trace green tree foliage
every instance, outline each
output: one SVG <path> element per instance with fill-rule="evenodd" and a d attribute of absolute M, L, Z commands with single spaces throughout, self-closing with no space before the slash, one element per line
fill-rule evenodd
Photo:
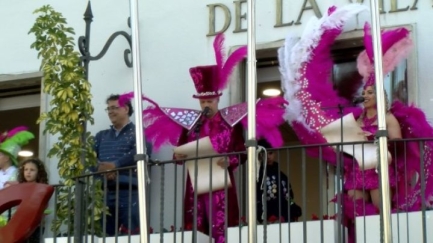
<path fill-rule="evenodd" d="M 40 115 L 38 123 L 45 122 L 45 132 L 58 137 L 57 141 L 48 152 L 48 157 L 57 157 L 59 161 L 57 166 L 62 186 L 59 190 L 54 222 L 52 228 L 53 232 L 59 232 L 62 226 L 68 225 L 68 234 L 72 234 L 74 214 L 78 213 L 74 210 L 75 200 L 82 200 L 87 202 L 85 214 L 88 218 L 82 222 L 87 222 L 89 231 L 96 228 L 96 231 L 100 231 L 100 224 L 94 222 L 101 219 L 102 212 L 107 209 L 103 204 L 103 194 L 100 180 L 86 179 L 83 198 L 75 198 L 75 187 L 76 177 L 84 174 L 86 168 L 96 165 L 96 155 L 93 149 L 93 138 L 90 133 L 86 131 L 86 124 L 95 122 L 92 117 L 94 109 L 91 103 L 91 85 L 85 78 L 85 71 L 80 62 L 80 54 L 74 50 L 75 44 L 72 36 L 75 34 L 73 28 L 67 26 L 66 20 L 61 13 L 57 12 L 48 4 L 34 11 L 38 16 L 28 34 L 34 34 L 36 40 L 30 47 L 36 50 L 41 61 L 40 69 L 43 73 L 43 90 L 50 98 L 50 110 Z M 96 234 L 99 232 L 88 232 Z"/>

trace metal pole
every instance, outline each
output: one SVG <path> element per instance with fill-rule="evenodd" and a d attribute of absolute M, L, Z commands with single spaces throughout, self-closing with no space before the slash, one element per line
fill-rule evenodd
<path fill-rule="evenodd" d="M 249 220 L 248 229 L 248 243 L 257 243 L 256 224 L 256 156 L 256 91 L 256 54 L 255 31 L 255 0 L 248 0 L 247 5 L 247 23 L 248 28 L 247 33 L 248 66 L 247 84 L 248 90 L 247 96 L 248 108 L 248 129 L 247 133 L 248 159 L 248 216 Z"/>
<path fill-rule="evenodd" d="M 136 111 L 135 115 L 136 133 L 136 147 L 138 155 L 146 155 L 145 136 L 143 132 L 142 119 L 142 103 L 141 70 L 140 47 L 139 25 L 138 10 L 138 0 L 130 0 L 131 29 L 132 45 L 133 74 L 134 80 L 134 103 Z M 147 156 L 137 161 L 138 186 L 139 202 L 140 224 L 140 243 L 148 243 L 148 227 L 146 203 L 147 201 L 145 170 L 147 169 Z"/>
<path fill-rule="evenodd" d="M 383 231 L 383 243 L 392 243 L 390 206 L 390 191 L 389 184 L 388 163 L 387 134 L 383 131 L 386 131 L 386 122 L 385 118 L 386 112 L 385 108 L 386 104 L 385 100 L 382 63 L 381 33 L 379 11 L 379 0 L 370 0 L 372 31 L 372 36 L 374 52 L 374 60 L 375 78 L 376 88 L 377 108 L 377 112 L 379 144 L 379 161 L 380 165 L 381 195 L 382 223 L 381 227 Z"/>

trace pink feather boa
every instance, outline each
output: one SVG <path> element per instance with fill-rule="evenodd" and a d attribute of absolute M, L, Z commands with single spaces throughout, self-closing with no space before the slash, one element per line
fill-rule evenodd
<path fill-rule="evenodd" d="M 422 201 L 421 192 L 421 182 L 419 179 L 413 187 L 409 186 L 412 178 L 417 172 L 419 176 L 422 171 L 425 175 L 425 185 L 424 198 L 427 205 L 432 207 L 433 203 L 433 176 L 431 173 L 433 170 L 433 140 L 426 140 L 426 141 L 405 142 L 406 148 L 396 150 L 397 154 L 397 163 L 399 190 L 393 200 L 397 203 L 397 207 L 403 210 L 412 211 L 420 210 Z M 408 139 L 433 138 L 433 129 L 427 120 L 424 112 L 413 105 L 406 106 L 399 101 L 394 101 L 391 107 L 391 112 L 397 119 L 401 128 L 403 138 Z M 424 154 L 421 157 L 419 143 L 423 142 L 423 150 Z M 422 157 L 424 169 L 420 168 Z"/>
<path fill-rule="evenodd" d="M 150 103 L 150 105 L 142 111 L 143 117 L 143 124 L 145 136 L 147 140 L 153 144 L 153 151 L 157 152 L 165 145 L 177 145 L 178 140 L 181 134 L 183 128 L 171 119 L 164 113 L 156 102 L 149 98 L 143 95 L 142 100 Z M 120 106 L 123 106 L 134 98 L 134 92 L 131 92 L 120 95 L 118 102 Z"/>
<path fill-rule="evenodd" d="M 130 92 L 123 94 L 119 96 L 119 101 L 118 99 L 119 106 L 123 107 L 133 99 L 135 95 L 134 92 Z M 145 98 L 144 94 L 142 97 L 142 100 L 146 99 Z"/>
<path fill-rule="evenodd" d="M 24 131 L 28 131 L 28 127 L 24 126 L 19 126 L 15 128 L 14 128 L 11 130 L 7 132 L 7 137 L 10 138 L 17 134 L 19 132 Z"/>
<path fill-rule="evenodd" d="M 284 144 L 279 127 L 281 125 L 285 122 L 283 116 L 285 109 L 285 105 L 289 104 L 281 97 L 274 97 L 270 98 L 262 99 L 256 104 L 256 136 L 259 138 L 264 138 L 270 143 L 272 147 L 280 147 Z M 245 116 L 241 121 L 241 123 L 244 128 L 248 128 L 248 120 Z"/>
<path fill-rule="evenodd" d="M 220 71 L 223 67 L 225 58 L 224 51 L 224 43 L 225 39 L 223 34 L 218 34 L 215 38 L 213 45 L 215 54 L 215 58 L 217 63 L 218 68 Z"/>
<path fill-rule="evenodd" d="M 169 145 L 176 146 L 183 130 L 183 127 L 176 123 L 163 112 L 159 106 L 158 107 L 155 102 L 154 105 L 152 105 L 143 110 L 143 124 L 145 128 L 145 133 L 148 140 L 152 142 L 154 151 L 157 152 L 165 145 Z"/>
<path fill-rule="evenodd" d="M 4 141 L 13 137 L 17 134 L 21 132 L 26 131 L 28 132 L 28 127 L 24 126 L 19 126 L 17 127 L 12 129 L 12 130 L 4 132 L 5 133 L 0 134 L 0 143 L 3 143 Z"/>
<path fill-rule="evenodd" d="M 383 31 L 381 35 L 383 59 L 382 57 L 383 74 L 385 75 L 393 71 L 396 66 L 404 59 L 408 56 L 413 47 L 413 43 L 409 36 L 410 32 L 404 28 L 399 28 L 391 30 Z M 364 78 L 365 86 L 374 85 L 374 78 L 370 77 L 374 75 L 373 48 L 373 42 L 371 34 L 370 26 L 367 22 L 364 27 L 364 40 L 365 50 L 360 53 L 357 59 L 357 67 L 359 72 Z"/>
<path fill-rule="evenodd" d="M 225 89 L 229 81 L 229 78 L 237 64 L 244 59 L 247 54 L 247 48 L 246 46 L 242 46 L 233 52 L 228 58 L 220 72 L 220 77 L 219 90 L 221 90 Z"/>
<path fill-rule="evenodd" d="M 237 49 L 225 60 L 224 48 L 224 44 L 225 38 L 223 33 L 216 35 L 213 45 L 215 56 L 216 61 L 219 72 L 219 78 L 215 80 L 219 83 L 215 87 L 220 91 L 224 90 L 229 82 L 229 78 L 237 64 L 245 58 L 247 54 L 247 47 L 243 46 Z"/>

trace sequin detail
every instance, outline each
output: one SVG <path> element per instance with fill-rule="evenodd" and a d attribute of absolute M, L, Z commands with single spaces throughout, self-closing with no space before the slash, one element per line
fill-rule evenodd
<path fill-rule="evenodd" d="M 224 229 L 226 221 L 229 227 L 236 225 L 239 215 L 239 210 L 238 206 L 235 182 L 233 171 L 237 166 L 239 162 L 238 156 L 228 156 L 230 166 L 228 170 L 230 179 L 233 187 L 227 188 L 227 194 L 222 190 L 212 192 L 211 198 L 207 193 L 198 196 L 197 207 L 197 226 L 198 230 L 206 234 L 211 235 L 208 231 L 210 224 L 212 229 L 211 233 L 216 243 L 225 243 Z M 245 151 L 244 142 L 242 131 L 240 124 L 236 126 L 232 127 L 223 119 L 220 111 L 211 118 L 204 118 L 199 137 L 209 136 L 213 147 L 219 153 L 227 153 L 232 152 Z M 187 174 L 187 179 L 185 193 L 185 214 L 184 223 L 187 228 L 193 224 L 194 214 L 194 193 L 189 174 Z M 186 141 L 180 141 L 180 145 L 186 142 L 196 141 L 195 133 L 190 133 L 187 137 Z M 231 205 L 227 209 L 228 215 L 225 214 L 225 205 L 226 196 L 228 205 Z"/>
<path fill-rule="evenodd" d="M 247 108 L 247 103 L 242 103 L 236 105 L 230 106 L 220 110 L 222 118 L 231 126 L 233 127 L 236 124 L 247 115 L 248 107 Z"/>
<path fill-rule="evenodd" d="M 354 164 L 345 164 L 345 177 L 344 188 L 347 190 L 369 190 L 378 189 L 380 184 L 379 175 L 376 171 L 376 169 L 362 170 L 359 167 L 358 163 L 355 162 Z M 389 178 L 389 183 L 392 188 L 396 186 L 395 170 L 394 163 L 388 166 Z M 372 134 L 375 134 L 377 130 L 377 125 L 370 126 L 363 126 L 362 128 L 363 130 Z M 367 137 L 370 140 L 374 139 L 374 135 Z"/>
<path fill-rule="evenodd" d="M 187 129 L 190 130 L 194 125 L 197 121 L 200 116 L 201 112 L 197 110 L 190 109 L 176 108 L 172 108 L 162 107 L 161 110 L 165 113 L 174 121 L 178 124 Z"/>
<path fill-rule="evenodd" d="M 325 126 L 333 121 L 333 119 L 329 118 L 324 111 L 321 106 L 321 102 L 316 101 L 312 99 L 311 94 L 307 90 L 309 83 L 308 79 L 306 77 L 306 65 L 302 69 L 302 78 L 299 79 L 299 83 L 301 88 L 295 95 L 296 99 L 300 101 L 302 105 L 302 109 L 301 114 L 304 118 L 306 123 L 309 128 L 315 131 L 319 131 L 323 126 Z"/>

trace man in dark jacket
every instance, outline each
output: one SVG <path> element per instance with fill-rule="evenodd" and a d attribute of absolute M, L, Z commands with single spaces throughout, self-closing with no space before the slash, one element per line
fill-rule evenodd
<path fill-rule="evenodd" d="M 123 167 L 128 167 L 136 165 L 134 158 L 136 151 L 136 140 L 135 125 L 130 121 L 130 117 L 133 113 L 133 108 L 129 100 L 124 106 L 119 106 L 119 95 L 111 95 L 106 100 L 108 116 L 112 124 L 109 129 L 99 131 L 96 135 L 94 149 L 97 155 L 98 162 L 97 171 L 102 172 L 119 169 Z M 121 170 L 117 172 L 106 173 L 107 183 L 106 200 L 110 214 L 107 218 L 106 225 L 106 234 L 109 236 L 115 235 L 117 230 L 118 235 L 127 234 L 139 234 L 138 182 L 136 170 L 131 170 Z M 146 143 L 147 153 L 150 157 L 152 147 L 150 143 Z M 116 225 L 116 218 L 117 220 L 117 228 Z"/>
<path fill-rule="evenodd" d="M 279 170 L 278 164 L 275 160 L 276 151 L 267 151 L 267 155 L 263 152 L 259 154 L 259 159 L 261 162 L 259 173 L 259 180 L 257 183 L 257 219 L 261 224 L 264 218 L 267 218 L 269 222 L 280 220 L 286 222 L 290 220 L 290 222 L 296 221 L 302 214 L 302 210 L 298 205 L 294 203 L 294 195 L 291 186 L 287 177 L 284 173 Z M 270 150 L 271 148 L 270 144 L 265 140 L 259 140 L 258 145 Z M 268 156 L 267 157 L 266 169 L 263 163 L 264 161 L 264 156 Z M 264 206 L 266 209 L 266 214 L 263 213 Z M 264 174 L 264 170 L 266 170 L 265 177 Z"/>

